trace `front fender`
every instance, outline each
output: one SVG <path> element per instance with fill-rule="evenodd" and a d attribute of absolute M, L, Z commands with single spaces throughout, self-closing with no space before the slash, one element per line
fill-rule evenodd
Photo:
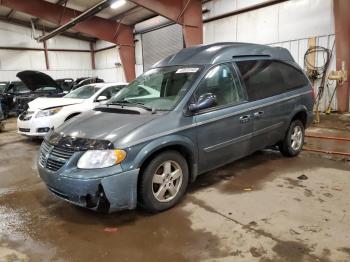
<path fill-rule="evenodd" d="M 133 152 L 131 156 L 133 158 L 128 161 L 124 167 L 126 167 L 126 170 L 131 169 L 140 168 L 145 161 L 147 159 L 156 152 L 172 146 L 181 146 L 185 148 L 190 154 L 192 156 L 190 160 L 191 164 L 189 168 L 191 171 L 191 177 L 193 180 L 197 176 L 198 156 L 198 151 L 196 150 L 196 146 L 194 142 L 189 138 L 185 136 L 177 135 L 171 135 L 162 137 L 156 139 L 139 148 L 136 146 L 134 150 L 138 152 Z"/>

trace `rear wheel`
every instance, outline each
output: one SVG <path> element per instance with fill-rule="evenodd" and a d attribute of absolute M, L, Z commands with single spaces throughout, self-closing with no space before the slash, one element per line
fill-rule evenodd
<path fill-rule="evenodd" d="M 294 120 L 290 125 L 290 126 L 284 139 L 280 144 L 279 147 L 280 151 L 284 156 L 291 157 L 297 156 L 301 151 L 303 146 L 304 142 L 305 131 L 304 126 L 300 120 Z"/>
<path fill-rule="evenodd" d="M 144 171 L 141 177 L 139 195 L 141 204 L 147 211 L 154 212 L 159 212 L 170 208 L 179 202 L 185 193 L 187 188 L 188 180 L 188 166 L 186 161 L 182 156 L 182 155 L 175 151 L 166 151 L 153 158 Z"/>

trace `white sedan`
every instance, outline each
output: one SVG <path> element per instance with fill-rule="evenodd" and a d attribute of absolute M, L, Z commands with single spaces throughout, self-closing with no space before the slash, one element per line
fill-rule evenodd
<path fill-rule="evenodd" d="M 116 95 L 128 83 L 98 83 L 83 86 L 75 90 L 61 98 L 38 98 L 28 104 L 29 106 L 28 110 L 20 115 L 17 120 L 18 133 L 26 136 L 39 137 L 45 136 L 47 132 L 58 127 L 66 121 L 79 114 L 86 111 L 91 110 L 102 102 L 107 100 Z"/>

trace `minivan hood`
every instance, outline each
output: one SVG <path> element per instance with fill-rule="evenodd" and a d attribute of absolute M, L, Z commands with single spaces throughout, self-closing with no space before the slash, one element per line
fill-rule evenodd
<path fill-rule="evenodd" d="M 28 70 L 24 71 L 18 72 L 16 76 L 32 91 L 34 91 L 40 88 L 45 87 L 54 87 L 62 91 L 62 90 L 52 78 L 48 75 L 44 73 L 37 71 Z"/>
<path fill-rule="evenodd" d="M 164 114 L 162 113 L 153 114 L 146 111 L 139 114 L 119 113 L 104 112 L 92 110 L 82 114 L 74 119 L 74 121 L 69 121 L 58 128 L 55 132 L 59 133 L 63 137 L 73 137 L 109 141 L 113 143 L 119 139 L 128 135 L 138 127 L 155 119 Z"/>
<path fill-rule="evenodd" d="M 45 109 L 57 107 L 72 105 L 81 103 L 85 101 L 84 99 L 63 98 L 47 98 L 43 97 L 45 98 L 38 98 L 28 103 L 29 107 L 30 110 L 41 109 Z"/>

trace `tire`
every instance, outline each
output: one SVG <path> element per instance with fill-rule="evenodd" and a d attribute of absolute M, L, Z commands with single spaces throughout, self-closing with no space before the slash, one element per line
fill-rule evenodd
<path fill-rule="evenodd" d="M 300 120 L 295 120 L 291 122 L 291 123 L 284 139 L 279 145 L 279 149 L 283 156 L 290 157 L 294 157 L 298 155 L 301 151 L 304 143 L 305 133 L 305 131 L 304 126 Z M 293 135 L 295 139 L 293 141 Z"/>
<path fill-rule="evenodd" d="M 139 200 L 141 205 L 146 211 L 154 213 L 160 212 L 170 208 L 177 204 L 181 200 L 185 193 L 187 188 L 189 175 L 187 162 L 182 155 L 175 151 L 165 151 L 153 158 L 144 170 L 143 174 L 141 174 L 139 188 Z"/>

